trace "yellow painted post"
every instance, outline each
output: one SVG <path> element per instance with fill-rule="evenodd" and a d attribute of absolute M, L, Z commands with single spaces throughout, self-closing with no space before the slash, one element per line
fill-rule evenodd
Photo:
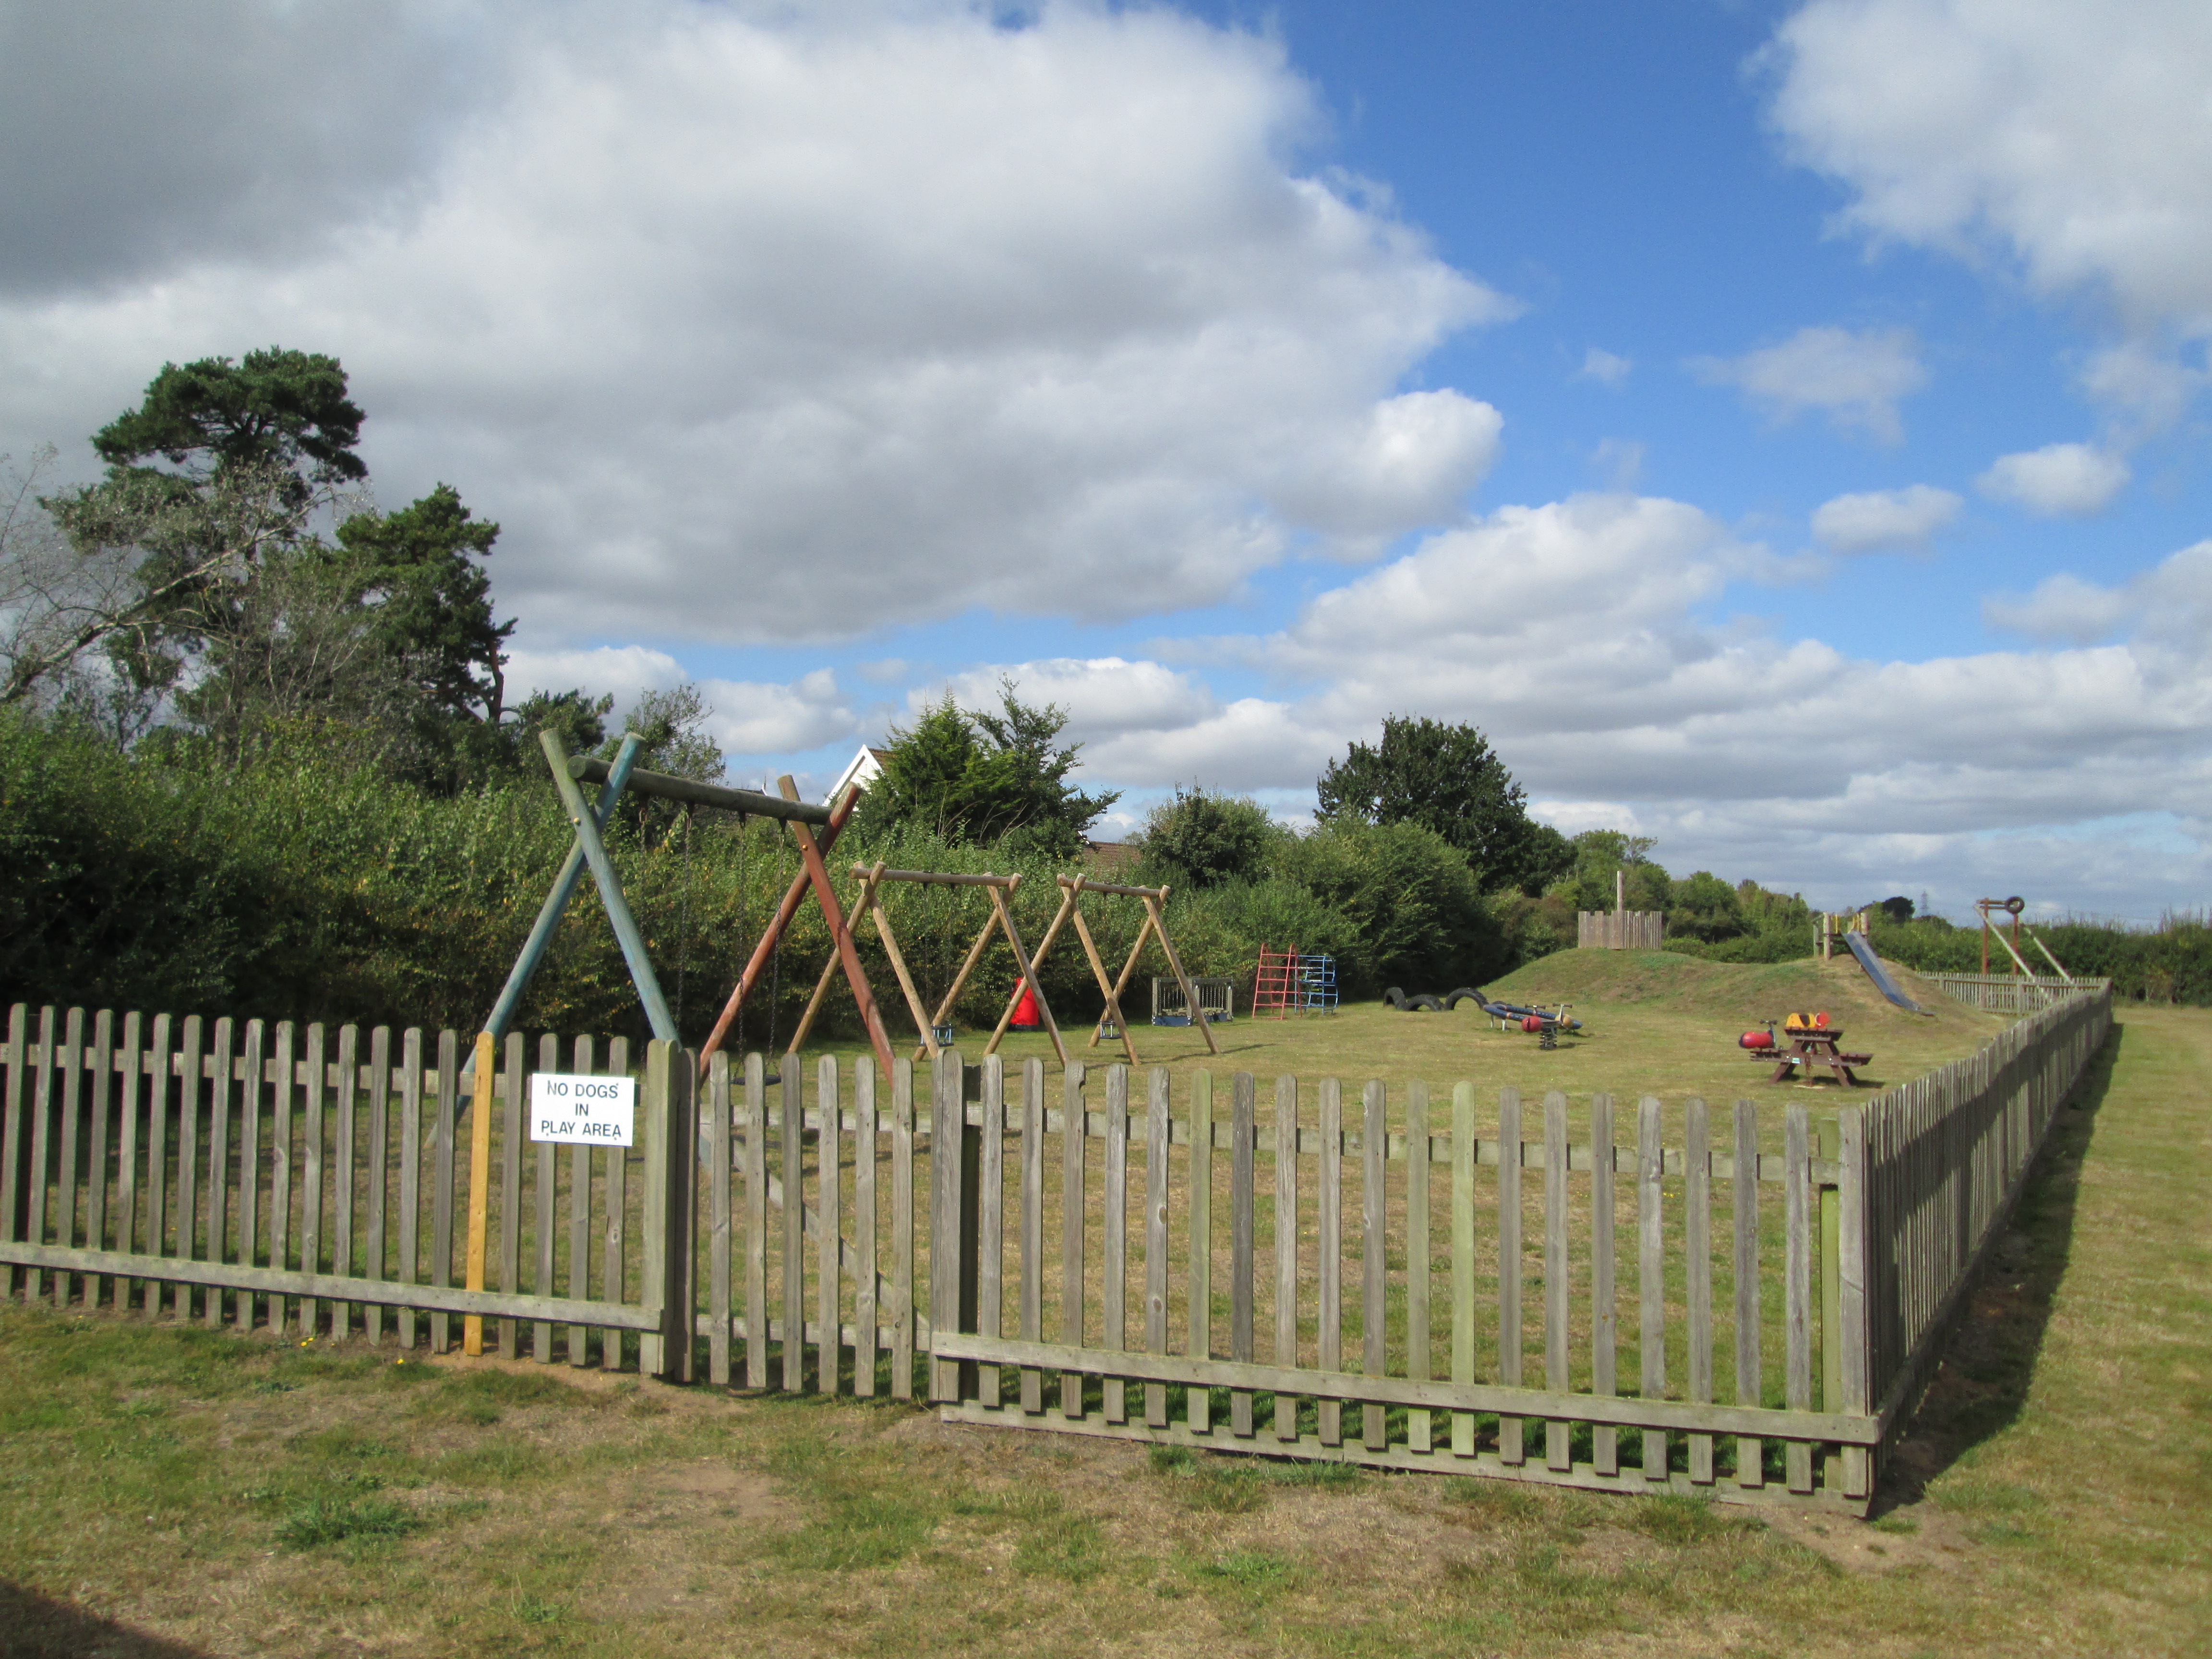
<path fill-rule="evenodd" d="M 490 1124 L 495 1062 L 495 1038 L 488 1030 L 479 1033 L 475 1046 L 465 1284 L 470 1291 L 484 1290 L 490 1154 Z M 483 1346 L 483 1316 L 471 1313 L 464 1318 L 464 1354 L 469 1357 L 481 1356 Z"/>

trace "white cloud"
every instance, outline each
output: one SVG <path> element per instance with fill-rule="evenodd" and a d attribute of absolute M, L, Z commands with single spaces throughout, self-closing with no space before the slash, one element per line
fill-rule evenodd
<path fill-rule="evenodd" d="M 1504 418 L 1493 406 L 1449 390 L 1405 393 L 1375 405 L 1367 431 L 1351 446 L 1336 438 L 1309 465 L 1285 477 L 1274 493 L 1285 510 L 1353 549 L 1379 550 L 1379 544 L 1410 524 L 1446 521 L 1461 516 L 1465 495 L 1489 470 L 1496 456 Z"/>
<path fill-rule="evenodd" d="M 594 695 L 612 694 L 624 708 L 646 690 L 670 689 L 688 678 L 677 659 L 665 652 L 641 646 L 544 650 L 520 648 L 509 652 L 506 672 L 509 702 L 514 704 L 534 691 L 557 692 L 578 688 Z"/>
<path fill-rule="evenodd" d="M 830 639 L 975 609 L 1123 617 L 1217 601 L 1310 535 L 1363 555 L 1406 531 L 1455 519 L 1497 450 L 1498 411 L 1449 389 L 1401 392 L 1404 374 L 1454 331 L 1511 314 L 1507 301 L 1449 267 L 1368 198 L 1297 171 L 1295 150 L 1316 123 L 1311 95 L 1273 42 L 1162 12 L 1055 5 L 1011 26 L 960 3 L 861 8 L 769 23 L 730 9 L 647 3 L 494 9 L 465 33 L 497 58 L 463 119 L 392 117 L 410 136 L 369 192 L 328 191 L 328 218 L 297 245 L 240 231 L 179 245 L 148 273 L 128 233 L 91 238 L 71 285 L 0 301 L 0 448 L 88 431 L 128 404 L 161 362 L 280 341 L 339 354 L 370 416 L 363 449 L 388 494 L 447 478 L 501 524 L 501 592 L 538 638 Z M 356 70 L 337 53 L 303 73 L 306 101 Z M 288 164 L 282 121 L 264 135 L 270 168 Z"/>
<path fill-rule="evenodd" d="M 1855 331 L 1835 326 L 1805 327 L 1784 341 L 1727 360 L 1707 357 L 1692 360 L 1691 368 L 1708 383 L 1735 386 L 1780 422 L 1808 410 L 1823 410 L 1838 428 L 1857 428 L 1886 445 L 1901 441 L 1903 433 L 1896 403 L 1925 384 L 1927 377 L 1912 331 L 1899 327 Z"/>
<path fill-rule="evenodd" d="M 1087 774 L 1095 777 L 1164 787 L 1182 784 L 1237 792 L 1310 786 L 1328 762 L 1341 754 L 1346 742 L 1326 726 L 1310 722 L 1302 710 L 1279 701 L 1249 696 L 1234 701 L 1194 723 L 1154 732 L 1130 732 L 1099 745 L 1085 757 Z"/>
<path fill-rule="evenodd" d="M 2035 450 L 2002 456 L 1976 480 L 1977 487 L 1991 498 L 2016 504 L 2046 516 L 2087 516 L 2100 512 L 2127 483 L 2132 472 L 2124 459 L 2080 443 L 2062 441 Z"/>
<path fill-rule="evenodd" d="M 1631 359 L 1591 346 L 1587 350 L 1579 373 L 1582 377 L 1595 380 L 1609 386 L 1617 386 L 1625 383 L 1633 367 Z"/>
<path fill-rule="evenodd" d="M 2104 586 L 2063 572 L 2046 579 L 2027 596 L 1995 595 L 1984 602 L 1983 617 L 1991 627 L 2043 639 L 2065 639 L 2085 644 L 2108 637 L 2129 626 L 2146 638 L 2167 643 L 2178 649 L 2201 649 L 2212 641 L 2212 539 L 2185 548 L 2118 586 Z"/>
<path fill-rule="evenodd" d="M 2212 63 L 2212 9 L 2195 0 L 1810 0 L 1779 27 L 1768 62 L 1779 73 L 1771 116 L 1797 159 L 1838 179 L 1854 193 L 1846 218 L 1872 235 L 1966 253 L 1992 249 L 2012 258 L 2033 284 L 2051 294 L 2087 289 L 2108 294 L 2133 330 L 2212 331 L 2212 101 L 2206 99 L 2207 64 Z"/>
<path fill-rule="evenodd" d="M 1847 554 L 1887 550 L 1924 550 L 1932 535 L 1955 520 L 1964 503 L 1956 493 L 1917 483 L 1901 489 L 1846 494 L 1834 497 L 1814 510 L 1810 520 L 1813 534 L 1831 550 Z"/>
<path fill-rule="evenodd" d="M 702 683 L 700 690 L 712 711 L 706 727 L 727 753 L 737 756 L 787 755 L 811 749 L 836 739 L 856 737 L 860 725 L 853 710 L 844 705 L 833 671 L 822 668 L 787 685 L 713 679 Z"/>
<path fill-rule="evenodd" d="M 2165 431 L 2179 422 L 2212 375 L 2185 365 L 2142 343 L 2132 341 L 2094 353 L 2084 366 L 2080 378 L 2083 392 L 2109 413 L 2124 436 L 2142 437 Z"/>
<path fill-rule="evenodd" d="M 859 718 L 844 704 L 833 671 L 823 668 L 787 684 L 709 679 L 699 683 L 700 694 L 710 710 L 705 727 L 727 753 L 741 756 L 793 754 L 859 732 Z M 593 696 L 611 695 L 615 700 L 611 723 L 616 726 L 646 690 L 666 690 L 691 679 L 676 659 L 663 650 L 634 646 L 559 650 L 514 650 L 509 655 L 507 673 L 510 703 L 519 702 L 532 692 L 580 689 Z"/>
<path fill-rule="evenodd" d="M 941 684 L 908 692 L 908 717 L 920 714 L 948 690 L 963 708 L 997 711 L 1001 681 L 1012 680 L 1024 704 L 1057 704 L 1069 717 L 1065 738 L 1092 744 L 1133 731 L 1152 731 L 1188 726 L 1214 714 L 1218 706 L 1212 694 L 1195 675 L 1145 660 L 1133 661 L 1116 656 L 1095 659 L 1053 659 L 1010 665 L 989 665 L 965 671 Z"/>
<path fill-rule="evenodd" d="M 1871 882 L 1971 898 L 1977 881 L 2073 894 L 2075 902 L 2128 911 L 2212 871 L 2203 831 L 2212 825 L 2212 542 L 2184 550 L 2116 595 L 2081 584 L 1990 606 L 1996 625 L 2025 627 L 2073 611 L 2104 619 L 2075 648 L 1998 651 L 1905 663 L 1870 659 L 1707 614 L 1729 580 L 1760 567 L 1763 554 L 1687 503 L 1615 495 L 1497 511 L 1315 599 L 1291 627 L 1266 637 L 1191 643 L 1192 653 L 1243 662 L 1286 677 L 1281 695 L 1240 699 L 1201 714 L 1199 699 L 1163 704 L 1157 724 L 1131 728 L 1086 751 L 1088 777 L 1142 787 L 1193 781 L 1291 797 L 1352 739 L 1372 739 L 1385 714 L 1413 712 L 1482 726 L 1547 818 L 1570 830 L 1626 824 L 1657 836 L 1668 866 L 1777 880 L 1837 903 L 1862 902 Z M 1134 678 L 1145 665 L 1115 659 L 1113 672 Z M 2146 835 L 2168 850 L 2145 864 Z M 1816 756 L 1797 744 L 1803 733 L 1820 734 Z"/>
<path fill-rule="evenodd" d="M 2136 608 L 2126 592 L 2103 587 L 2063 572 L 2045 580 L 2027 596 L 1996 595 L 1984 599 L 1982 609 L 1984 620 L 1991 628 L 2045 640 L 2069 640 L 2083 646 L 2107 637 L 2133 616 Z"/>

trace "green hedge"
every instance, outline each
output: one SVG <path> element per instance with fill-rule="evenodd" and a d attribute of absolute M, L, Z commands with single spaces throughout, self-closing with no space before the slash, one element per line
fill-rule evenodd
<path fill-rule="evenodd" d="M 234 768 L 215 769 L 189 746 L 123 755 L 82 728 L 0 714 L 0 999 L 132 1009 L 471 1029 L 488 1012 L 569 846 L 550 785 L 534 778 L 444 799 L 392 779 L 339 728 L 297 728 L 266 739 Z M 1295 852 L 1296 872 L 1171 896 L 1170 927 L 1190 971 L 1250 981 L 1261 942 L 1334 953 L 1347 994 L 1371 994 L 1390 974 L 1431 989 L 1499 969 L 1508 947 L 1457 859 L 1423 830 L 1401 826 L 1308 838 Z M 798 863 L 787 830 L 708 814 L 686 844 L 616 827 L 609 848 L 684 1031 L 702 1034 Z M 645 1028 L 617 947 L 587 879 L 520 1012 L 525 1029 L 641 1036 Z M 840 868 L 863 854 L 897 867 L 1021 874 L 1012 910 L 1033 950 L 1059 904 L 1058 862 L 894 830 L 868 848 L 848 842 L 833 861 Z M 983 889 L 892 885 L 887 905 L 909 965 L 933 1008 L 990 910 Z M 748 1042 L 790 1030 L 830 951 L 826 927 L 810 900 L 790 931 L 770 988 L 746 1013 Z M 1102 1000 L 1073 930 L 1052 951 L 1042 977 L 1055 1012 L 1070 1021 L 1094 1017 Z M 992 945 L 954 1017 L 965 1028 L 994 1024 L 1016 974 L 1004 944 Z M 1101 952 L 1117 972 L 1144 919 L 1135 900 L 1091 898 L 1085 911 Z M 872 983 L 897 1008 L 898 989 L 871 927 L 860 936 Z M 1133 981 L 1129 1012 L 1141 1018 L 1164 958 L 1151 945 Z M 830 1031 L 853 1030 L 850 999 L 840 985 L 827 1004 Z"/>

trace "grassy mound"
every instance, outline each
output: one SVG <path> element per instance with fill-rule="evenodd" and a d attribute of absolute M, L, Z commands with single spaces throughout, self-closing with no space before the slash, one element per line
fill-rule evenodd
<path fill-rule="evenodd" d="M 1796 1012 L 1827 1012 L 1833 1023 L 1870 1038 L 1888 1032 L 1980 1032 L 1989 1018 L 1954 1000 L 1928 980 L 1893 963 L 1888 965 L 1901 990 L 1929 1012 L 1917 1016 L 1888 1003 L 1848 953 L 1824 963 L 1814 957 L 1774 965 L 1716 963 L 1668 952 L 1570 950 L 1542 957 L 1487 988 L 1493 995 L 1517 1002 L 1565 1000 L 1584 1004 L 1648 1007 L 1747 1026 Z"/>

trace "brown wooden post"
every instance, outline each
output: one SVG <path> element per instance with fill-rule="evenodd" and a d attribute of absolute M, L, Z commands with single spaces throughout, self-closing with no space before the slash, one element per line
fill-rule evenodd
<path fill-rule="evenodd" d="M 660 1315 L 657 1331 L 643 1334 L 641 1343 L 641 1370 L 675 1382 L 693 1380 L 696 1321 L 692 1285 L 697 1188 L 696 1065 L 674 1043 L 656 1040 L 647 1045 L 642 1121 L 645 1161 L 643 1292 L 648 1308 Z"/>
<path fill-rule="evenodd" d="M 1842 1109 L 1839 1120 L 1839 1249 L 1840 1401 L 1828 1408 L 1860 1418 L 1872 1415 L 1874 1375 L 1870 1291 L 1869 1158 L 1865 1112 L 1855 1107 Z M 1843 1493 L 1847 1499 L 1871 1497 L 1879 1449 L 1850 1446 L 1842 1453 Z"/>
<path fill-rule="evenodd" d="M 1840 1258 L 1842 1213 L 1841 1194 L 1835 1182 L 1824 1177 L 1820 1185 L 1820 1301 L 1821 1324 L 1821 1410 L 1832 1413 L 1843 1410 L 1843 1341 Z M 1834 1163 L 1841 1158 L 1839 1124 L 1831 1118 L 1819 1124 L 1819 1158 L 1826 1163 Z"/>
<path fill-rule="evenodd" d="M 971 1074 L 957 1048 L 946 1049 L 933 1067 L 931 1271 L 931 1333 L 975 1333 L 980 1300 L 981 1235 L 981 1138 L 966 1122 L 965 1105 Z M 930 1400 L 953 1404 L 975 1395 L 979 1382 L 975 1361 L 933 1361 L 930 1366 Z"/>
<path fill-rule="evenodd" d="M 816 839 L 807 824 L 793 820 L 787 825 L 799 846 L 806 873 L 833 934 L 836 957 L 842 963 L 860 1012 L 864 1025 L 884 1074 L 891 1071 L 893 1057 L 883 1021 Z M 778 789 L 788 801 L 799 799 L 795 781 L 787 775 L 778 780 Z"/>

